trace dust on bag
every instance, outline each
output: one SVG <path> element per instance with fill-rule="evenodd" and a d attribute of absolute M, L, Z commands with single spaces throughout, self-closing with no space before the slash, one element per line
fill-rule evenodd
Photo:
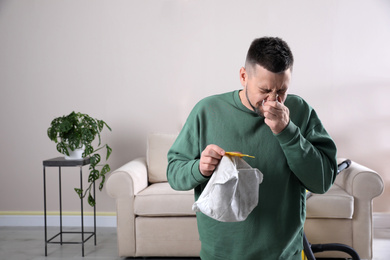
<path fill-rule="evenodd" d="M 198 200 L 193 204 L 192 209 L 194 211 L 199 211 L 208 216 L 216 220 L 224 222 L 235 222 L 244 221 L 250 213 L 258 204 L 259 186 L 263 179 L 263 174 L 257 169 L 253 168 L 241 158 L 236 156 L 223 156 L 220 162 Z"/>

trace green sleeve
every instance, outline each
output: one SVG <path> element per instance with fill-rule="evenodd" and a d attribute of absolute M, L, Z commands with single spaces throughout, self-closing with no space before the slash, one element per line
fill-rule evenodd
<path fill-rule="evenodd" d="M 308 190 L 315 193 L 325 193 L 333 184 L 337 174 L 336 147 L 333 141 L 324 128 L 319 120 L 315 116 L 305 133 L 301 133 L 301 129 L 296 126 L 291 120 L 286 128 L 280 133 L 276 135 L 277 138 L 287 159 L 288 164 L 291 170 Z"/>
<path fill-rule="evenodd" d="M 167 179 L 172 188 L 176 190 L 190 190 L 207 181 L 209 178 L 204 176 L 200 173 L 199 166 L 200 155 L 202 151 L 199 142 L 199 121 L 197 118 L 197 114 L 194 110 L 188 118 L 187 121 L 178 137 L 168 152 Z"/>

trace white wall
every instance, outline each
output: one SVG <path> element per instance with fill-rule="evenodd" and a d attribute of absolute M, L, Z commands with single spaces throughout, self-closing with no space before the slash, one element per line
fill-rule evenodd
<path fill-rule="evenodd" d="M 178 132 L 194 104 L 203 97 L 240 88 L 238 72 L 244 61 L 249 44 L 254 38 L 265 35 L 282 37 L 290 44 L 296 60 L 291 91 L 304 97 L 315 107 L 327 128 L 337 143 L 340 156 L 349 157 L 378 171 L 386 182 L 388 191 L 373 203 L 377 212 L 390 212 L 390 167 L 387 161 L 390 154 L 390 106 L 387 100 L 390 93 L 390 2 L 386 0 L 358 1 L 354 0 L 286 1 L 165 0 L 119 1 L 1 0 L 0 5 L 0 145 L 0 187 L 0 211 L 43 211 L 42 161 L 59 155 L 45 133 L 51 120 L 75 110 L 105 120 L 114 130 L 103 138 L 114 148 L 110 164 L 113 169 L 134 158 L 145 154 L 145 139 L 148 132 Z M 78 171 L 64 169 L 64 211 L 75 211 L 80 208 L 72 188 L 78 184 Z M 56 211 L 57 202 L 55 168 L 49 173 L 49 210 Z M 103 190 L 97 197 L 98 212 L 111 212 L 115 211 L 114 202 Z"/>

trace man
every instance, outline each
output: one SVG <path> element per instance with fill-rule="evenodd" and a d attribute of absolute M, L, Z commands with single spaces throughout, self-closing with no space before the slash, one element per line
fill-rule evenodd
<path fill-rule="evenodd" d="M 243 89 L 203 99 L 194 107 L 178 137 L 168 153 L 167 177 L 172 188 L 179 190 L 195 189 L 195 200 L 199 197 L 216 167 L 226 151 L 237 151 L 255 156 L 255 159 L 245 159 L 252 167 L 260 170 L 265 175 L 259 190 L 259 204 L 250 214 L 245 221 L 232 223 L 219 222 L 198 212 L 197 219 L 199 233 L 202 246 L 200 255 L 203 260 L 234 259 L 240 260 L 257 259 L 301 259 L 303 227 L 306 213 L 305 195 L 306 189 L 316 193 L 324 193 L 330 188 L 334 181 L 337 172 L 336 153 L 336 146 L 324 128 L 314 110 L 301 98 L 295 95 L 287 94 L 289 87 L 293 65 L 293 56 L 287 44 L 279 38 L 264 37 L 253 41 L 248 51 L 245 67 L 240 69 L 240 79 Z"/>

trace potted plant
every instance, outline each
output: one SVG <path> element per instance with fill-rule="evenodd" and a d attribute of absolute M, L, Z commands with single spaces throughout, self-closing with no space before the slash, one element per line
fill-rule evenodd
<path fill-rule="evenodd" d="M 111 131 L 111 128 L 102 120 L 95 119 L 86 114 L 78 113 L 73 112 L 66 116 L 59 117 L 52 120 L 51 124 L 47 131 L 48 137 L 57 144 L 56 148 L 60 153 L 64 154 L 66 159 L 77 159 L 71 153 L 77 150 L 81 156 L 80 159 L 88 157 L 90 158 L 90 173 L 88 179 L 89 187 L 84 191 L 78 188 L 74 188 L 80 198 L 84 198 L 88 192 L 89 193 L 88 202 L 91 206 L 95 206 L 95 199 L 91 194 L 91 188 L 93 183 L 99 179 L 101 179 L 99 190 L 102 190 L 105 180 L 105 176 L 110 170 L 110 166 L 107 164 L 99 164 L 101 161 L 101 157 L 98 151 L 105 148 L 106 150 L 106 155 L 105 160 L 107 161 L 110 156 L 112 149 L 106 144 L 101 146 L 101 138 L 100 134 L 105 126 Z M 96 149 L 92 143 L 98 136 L 98 144 Z M 79 152 L 81 148 L 84 152 Z"/>

